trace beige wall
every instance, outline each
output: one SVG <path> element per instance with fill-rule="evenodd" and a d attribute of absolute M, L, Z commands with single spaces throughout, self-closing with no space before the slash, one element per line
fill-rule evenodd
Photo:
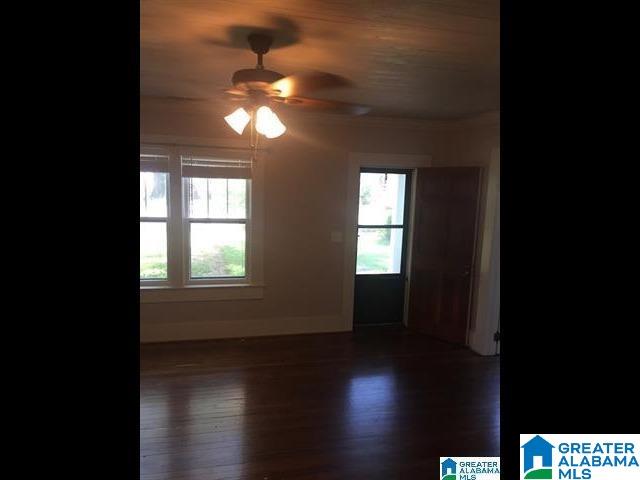
<path fill-rule="evenodd" d="M 491 161 L 492 151 L 500 146 L 500 120 L 498 112 L 494 112 L 471 119 L 455 122 L 450 132 L 446 144 L 446 153 L 442 158 L 446 165 L 457 166 L 469 166 L 473 165 L 487 167 Z"/>
<path fill-rule="evenodd" d="M 465 136 L 449 123 L 309 115 L 303 116 L 281 115 L 289 130 L 284 136 L 269 143 L 271 153 L 265 166 L 264 189 L 264 271 L 265 287 L 263 299 L 249 300 L 148 304 L 140 304 L 141 341 L 158 341 L 344 330 L 346 326 L 341 316 L 344 244 L 331 242 L 331 232 L 344 230 L 348 152 L 431 154 L 435 165 L 462 162 L 470 150 L 484 152 L 485 141 L 481 139 L 475 147 L 476 135 Z M 209 138 L 238 138 L 222 121 L 223 113 L 203 105 L 145 99 L 141 103 L 141 134 Z M 454 148 L 450 143 L 453 137 L 461 143 Z"/>

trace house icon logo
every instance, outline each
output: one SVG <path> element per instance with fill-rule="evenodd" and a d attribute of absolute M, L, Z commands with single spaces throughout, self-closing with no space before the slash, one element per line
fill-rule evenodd
<path fill-rule="evenodd" d="M 441 467 L 442 465 L 441 472 L 441 480 L 456 480 L 457 462 L 448 457 L 446 460 L 442 462 Z"/>
<path fill-rule="evenodd" d="M 554 446 L 539 435 L 537 435 L 521 446 L 524 450 L 522 469 L 523 479 L 542 479 L 551 480 L 553 477 L 552 467 L 553 465 L 552 458 Z"/>

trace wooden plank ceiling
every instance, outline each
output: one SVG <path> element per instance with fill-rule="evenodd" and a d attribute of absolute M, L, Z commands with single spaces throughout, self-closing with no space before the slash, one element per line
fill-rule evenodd
<path fill-rule="evenodd" d="M 141 95 L 153 97 L 205 98 L 213 102 L 223 101 L 221 90 L 231 86 L 231 75 L 237 70 L 255 66 L 255 56 L 238 34 L 251 26 L 273 29 L 281 33 L 275 42 L 290 44 L 274 49 L 265 56 L 265 67 L 284 74 L 312 70 L 320 70 L 343 75 L 356 83 L 354 88 L 327 91 L 312 96 L 361 103 L 374 107 L 370 115 L 433 119 L 461 118 L 499 109 L 499 0 L 248 0 L 244 1 L 224 0 L 141 0 Z"/>

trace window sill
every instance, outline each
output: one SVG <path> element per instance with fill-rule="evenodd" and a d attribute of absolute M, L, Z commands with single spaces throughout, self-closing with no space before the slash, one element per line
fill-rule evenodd
<path fill-rule="evenodd" d="M 163 286 L 140 286 L 140 304 L 157 303 L 205 302 L 211 301 L 259 299 L 263 298 L 264 285 L 259 285 L 237 284 L 233 285 L 229 284 L 223 285 L 192 285 L 178 288 Z"/>

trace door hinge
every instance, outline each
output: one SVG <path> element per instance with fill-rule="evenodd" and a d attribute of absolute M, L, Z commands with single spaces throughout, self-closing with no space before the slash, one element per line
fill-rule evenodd
<path fill-rule="evenodd" d="M 500 340 L 500 332 L 498 331 L 496 331 L 493 336 L 493 340 L 496 342 L 499 342 Z"/>

